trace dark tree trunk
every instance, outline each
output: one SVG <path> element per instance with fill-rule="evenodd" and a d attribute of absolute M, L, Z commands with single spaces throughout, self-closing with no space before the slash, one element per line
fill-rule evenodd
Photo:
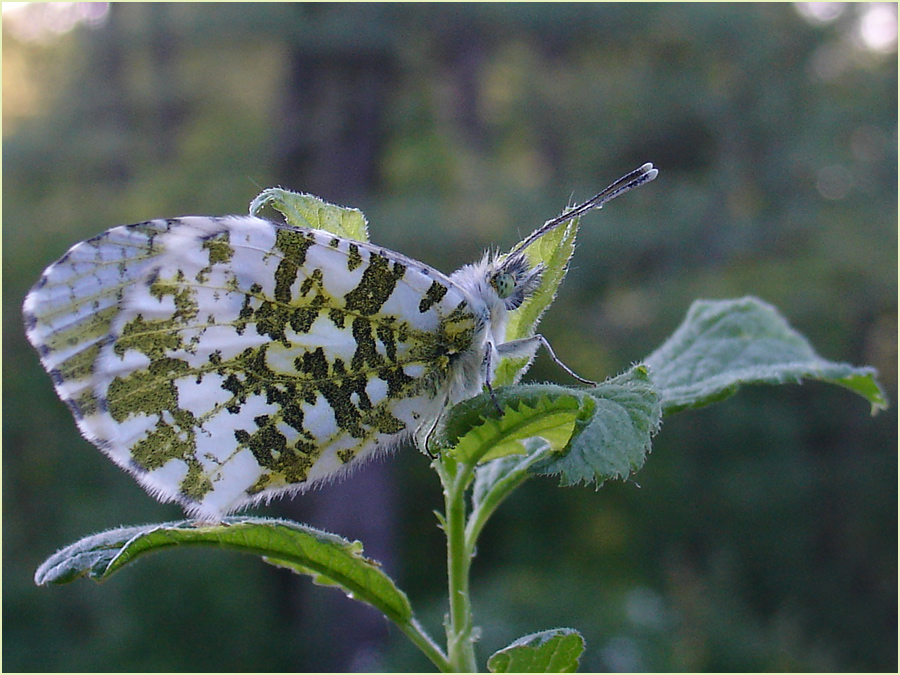
<path fill-rule="evenodd" d="M 299 45 L 290 59 L 276 138 L 275 155 L 277 182 L 288 189 L 312 193 L 326 200 L 351 206 L 376 189 L 384 118 L 393 68 L 385 52 L 349 54 L 340 50 L 311 54 Z M 297 627 L 297 635 L 309 648 L 304 650 L 319 671 L 354 671 L 378 669 L 378 657 L 388 636 L 387 620 L 376 610 L 335 592 L 311 587 L 309 581 L 286 573 L 282 578 L 284 587 L 283 607 Z M 280 508 L 287 516 L 364 543 L 366 556 L 378 560 L 390 575 L 396 568 L 397 533 L 395 489 L 390 462 L 376 460 L 362 466 L 346 478 L 281 504 Z"/>
<path fill-rule="evenodd" d="M 293 55 L 289 68 L 275 151 L 279 179 L 286 188 L 312 193 L 330 201 L 341 200 L 349 204 L 377 187 L 377 171 L 382 135 L 382 123 L 393 67 L 384 53 L 313 55 L 298 51 Z"/>

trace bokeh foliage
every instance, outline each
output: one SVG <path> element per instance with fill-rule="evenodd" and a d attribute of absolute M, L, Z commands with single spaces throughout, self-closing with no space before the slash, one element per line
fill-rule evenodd
<path fill-rule="evenodd" d="M 793 5 L 598 4 L 366 5 L 114 3 L 104 23 L 39 42 L 20 41 L 4 27 L 3 250 L 3 439 L 4 665 L 7 670 L 246 670 L 419 669 L 400 637 L 377 624 L 371 638 L 353 639 L 342 628 L 372 624 L 368 611 L 254 561 L 222 553 L 184 552 L 184 565 L 153 557 L 102 586 L 83 583 L 50 590 L 33 587 L 32 571 L 52 550 L 90 532 L 118 525 L 178 519 L 178 508 L 156 504 L 79 435 L 20 330 L 20 301 L 41 270 L 74 243 L 116 224 L 194 213 L 244 213 L 259 189 L 276 184 L 364 210 L 372 240 L 450 272 L 492 245 L 505 249 L 570 202 L 588 197 L 620 174 L 650 160 L 662 171 L 656 182 L 584 219 L 571 271 L 541 328 L 565 363 L 586 377 L 602 380 L 652 351 L 675 327 L 693 299 L 757 295 L 778 307 L 827 359 L 876 366 L 892 402 L 897 402 L 897 55 L 865 49 L 855 36 L 865 5 L 849 7 L 832 22 L 808 22 Z M 484 654 L 545 625 L 576 626 L 587 639 L 583 670 L 895 670 L 897 666 L 897 405 L 873 420 L 865 403 L 838 389 L 814 384 L 801 387 L 753 388 L 720 405 L 667 420 L 643 469 L 631 482 L 606 484 L 599 493 L 536 479 L 509 499 L 485 533 L 475 565 L 474 609 L 484 628 Z M 373 467 L 389 475 L 388 490 L 366 492 L 366 470 L 317 494 L 260 510 L 275 516 L 342 489 L 350 530 L 378 521 L 389 570 L 420 608 L 433 604 L 430 629 L 439 631 L 444 564 L 432 509 L 439 505 L 438 485 L 421 455 L 407 451 Z M 350 537 L 358 535 L 333 524 L 334 506 L 304 519 Z M 564 379 L 548 359 L 539 358 L 528 379 Z M 379 543 L 359 534 L 375 558 Z"/>

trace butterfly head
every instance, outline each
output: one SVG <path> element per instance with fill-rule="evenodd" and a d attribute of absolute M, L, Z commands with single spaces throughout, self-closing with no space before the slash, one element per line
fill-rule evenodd
<path fill-rule="evenodd" d="M 523 253 L 516 253 L 498 260 L 498 264 L 490 266 L 487 276 L 488 283 L 509 311 L 513 310 L 521 306 L 525 300 L 533 294 L 539 286 L 543 269 L 541 265 L 532 267 Z"/>

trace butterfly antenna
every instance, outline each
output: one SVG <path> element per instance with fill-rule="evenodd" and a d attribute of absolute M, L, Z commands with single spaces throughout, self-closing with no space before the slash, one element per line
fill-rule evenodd
<path fill-rule="evenodd" d="M 523 250 L 549 231 L 562 224 L 580 216 L 591 210 L 600 208 L 606 203 L 628 191 L 654 180 L 658 176 L 658 171 L 652 164 L 648 162 L 615 181 L 591 199 L 568 210 L 555 218 L 550 220 L 524 240 L 511 254 L 512 255 Z"/>

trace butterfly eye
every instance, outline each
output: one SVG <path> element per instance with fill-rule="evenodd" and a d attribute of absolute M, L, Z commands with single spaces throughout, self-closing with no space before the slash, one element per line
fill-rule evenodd
<path fill-rule="evenodd" d="M 513 274 L 506 272 L 500 272 L 492 277 L 491 281 L 491 285 L 497 293 L 500 299 L 505 299 L 510 297 L 516 289 L 516 280 Z"/>

